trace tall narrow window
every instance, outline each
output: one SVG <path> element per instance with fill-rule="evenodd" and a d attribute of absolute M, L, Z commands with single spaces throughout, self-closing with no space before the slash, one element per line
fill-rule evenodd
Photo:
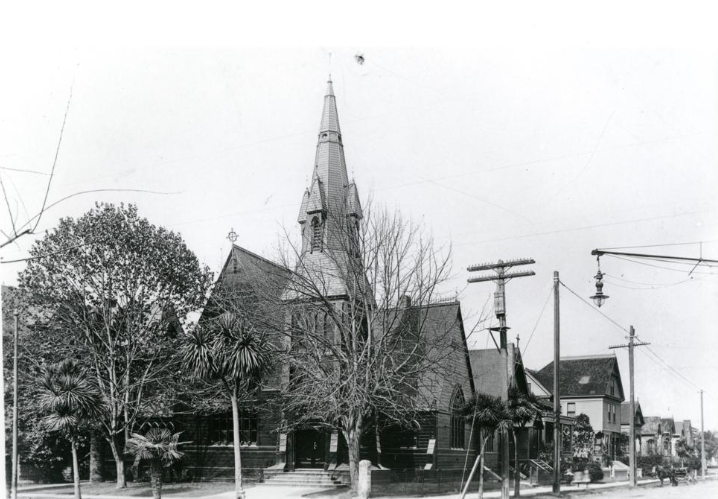
<path fill-rule="evenodd" d="M 323 237 L 322 230 L 322 225 L 318 217 L 313 217 L 311 224 L 312 228 L 311 237 L 311 251 L 322 251 L 323 247 L 322 241 Z"/>
<path fill-rule="evenodd" d="M 465 419 L 463 413 L 465 403 L 465 399 L 461 387 L 457 386 L 453 396 L 450 408 L 451 417 L 450 438 L 451 448 L 458 449 L 464 449 L 465 427 Z"/>
<path fill-rule="evenodd" d="M 328 344 L 333 344 L 333 329 L 331 320 L 332 320 L 329 314 L 325 314 L 323 324 L 323 331 L 324 341 Z"/>

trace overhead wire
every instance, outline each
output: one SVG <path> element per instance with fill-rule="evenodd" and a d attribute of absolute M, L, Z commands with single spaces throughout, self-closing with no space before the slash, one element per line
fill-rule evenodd
<path fill-rule="evenodd" d="M 686 271 L 685 270 L 677 269 L 664 266 L 656 265 L 644 262 L 639 261 L 625 257 L 616 255 L 604 254 L 603 257 L 610 257 L 615 258 L 633 263 L 652 267 L 670 271 L 684 273 L 685 275 Z M 713 272 L 694 272 L 694 274 L 713 275 L 717 274 Z"/>
<path fill-rule="evenodd" d="M 708 240 L 706 241 L 698 241 L 692 242 L 674 243 L 662 244 L 648 245 L 630 246 L 620 247 L 616 247 L 602 248 L 608 250 L 631 249 L 651 248 L 660 247 L 680 246 L 689 245 L 710 243 L 714 242 L 718 242 L 718 240 Z"/>
<path fill-rule="evenodd" d="M 594 307 L 579 295 L 566 285 L 563 281 L 559 281 L 561 285 L 565 288 L 580 300 L 589 306 L 590 308 L 598 313 L 615 325 L 623 331 L 630 334 L 629 331 L 601 311 Z M 693 387 L 700 388 L 681 374 L 646 345 L 646 349 L 652 353 L 662 364 L 664 366 L 670 370 L 669 373 Z M 645 356 L 655 362 L 658 362 L 653 358 L 644 353 Z M 638 350 L 642 352 L 642 349 Z"/>
<path fill-rule="evenodd" d="M 524 355 L 526 353 L 531 342 L 531 340 L 537 328 L 540 321 L 545 310 L 549 300 L 553 293 L 553 287 L 550 287 L 549 293 L 546 299 L 538 318 L 534 327 L 527 341 L 526 345 L 523 350 Z"/>

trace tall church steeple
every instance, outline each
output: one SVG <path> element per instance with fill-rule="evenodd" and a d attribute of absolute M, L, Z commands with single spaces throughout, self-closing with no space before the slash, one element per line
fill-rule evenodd
<path fill-rule="evenodd" d="M 310 184 L 303 196 L 298 220 L 302 233 L 302 265 L 321 269 L 325 280 L 328 274 L 335 274 L 335 284 L 326 293 L 335 294 L 341 286 L 337 281 L 344 274 L 341 262 L 345 260 L 345 253 L 349 251 L 349 237 L 363 216 L 355 183 L 349 181 L 343 147 L 342 137 L 333 85 L 330 77 L 326 89 L 317 142 L 315 159 Z"/>

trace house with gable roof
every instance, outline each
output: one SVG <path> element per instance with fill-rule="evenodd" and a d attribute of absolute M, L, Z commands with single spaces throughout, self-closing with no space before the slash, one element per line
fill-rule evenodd
<path fill-rule="evenodd" d="M 520 394 L 535 394 L 538 400 L 538 410 L 532 420 L 522 427 L 515 424 L 516 442 L 509 438 L 509 456 L 510 466 L 514 469 L 519 469 L 523 475 L 538 478 L 539 474 L 547 469 L 547 464 L 538 462 L 541 452 L 551 448 L 553 440 L 554 423 L 555 419 L 550 401 L 550 394 L 544 391 L 537 394 L 534 390 L 539 384 L 525 368 L 519 348 L 512 343 L 508 343 L 506 362 L 497 348 L 469 350 L 475 387 L 477 392 L 506 399 L 506 395 L 501 392 L 501 387 L 507 385 L 516 388 Z M 485 452 L 485 459 L 488 467 L 498 473 L 500 460 L 500 448 L 497 434 L 488 440 Z M 574 423 L 574 419 L 563 415 L 559 420 L 566 433 Z M 563 450 L 568 454 L 571 450 L 571 440 L 566 438 L 563 442 Z M 518 463 L 516 463 L 516 446 L 518 446 Z"/>
<path fill-rule="evenodd" d="M 642 428 L 645 422 L 639 400 L 635 401 L 634 408 L 635 445 L 636 452 L 637 456 L 641 454 Z M 622 433 L 629 436 L 629 442 L 630 440 L 630 401 L 621 403 L 621 429 Z M 628 442 L 624 451 L 626 455 L 628 452 Z"/>
<path fill-rule="evenodd" d="M 559 373 L 559 393 L 562 415 L 575 417 L 581 414 L 586 414 L 597 437 L 593 456 L 607 455 L 610 459 L 614 459 L 618 453 L 621 437 L 621 403 L 625 400 L 619 367 L 615 354 L 560 358 Z M 541 369 L 532 373 L 543 389 L 553 395 L 553 373 L 554 367 L 552 361 Z"/>

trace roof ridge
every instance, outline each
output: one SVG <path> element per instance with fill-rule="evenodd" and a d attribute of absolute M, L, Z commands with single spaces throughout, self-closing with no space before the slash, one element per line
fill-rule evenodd
<path fill-rule="evenodd" d="M 240 246 L 234 243 L 233 244 L 233 248 L 243 252 L 255 258 L 259 259 L 263 261 L 279 268 L 286 271 L 290 272 L 292 270 L 278 263 L 272 261 L 247 249 Z"/>
<path fill-rule="evenodd" d="M 612 354 L 599 354 L 589 355 L 573 356 L 561 357 L 560 359 L 561 361 L 566 360 L 574 360 L 593 359 L 597 359 L 601 358 L 612 359 L 616 358 L 615 352 Z"/>

